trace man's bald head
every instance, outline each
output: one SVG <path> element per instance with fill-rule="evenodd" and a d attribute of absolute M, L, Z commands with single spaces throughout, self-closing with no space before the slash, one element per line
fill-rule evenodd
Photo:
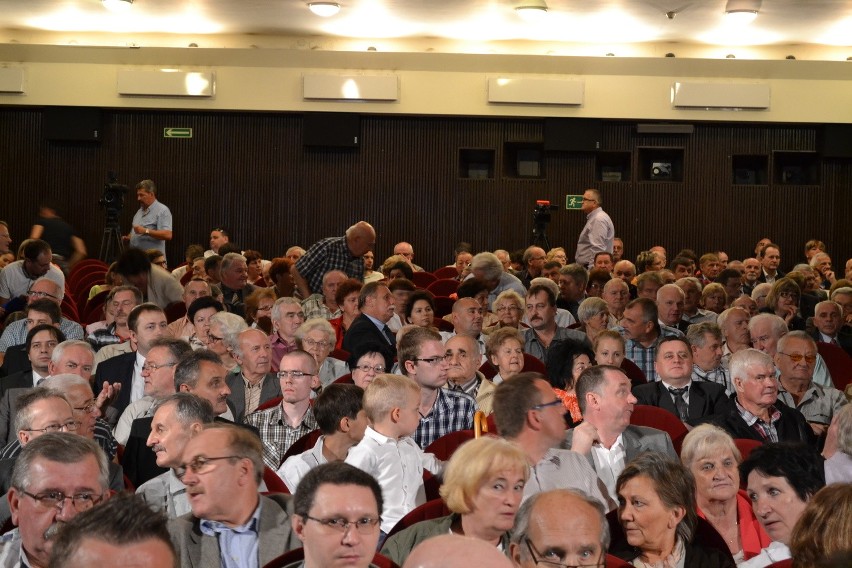
<path fill-rule="evenodd" d="M 413 549 L 403 565 L 403 568 L 468 568 L 472 566 L 488 566 L 492 568 L 511 568 L 512 564 L 506 556 L 498 551 L 496 547 L 480 539 L 452 534 L 445 534 L 424 541 Z"/>
<path fill-rule="evenodd" d="M 346 239 L 347 245 L 352 255 L 356 257 L 360 257 L 374 249 L 376 238 L 376 231 L 370 224 L 365 221 L 360 221 L 347 229 L 346 234 Z"/>

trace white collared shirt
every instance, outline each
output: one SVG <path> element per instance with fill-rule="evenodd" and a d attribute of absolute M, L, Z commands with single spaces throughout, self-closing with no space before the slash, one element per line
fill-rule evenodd
<path fill-rule="evenodd" d="M 609 494 L 610 499 L 617 503 L 616 480 L 625 467 L 626 455 L 626 451 L 623 440 L 623 434 L 620 434 L 610 449 L 606 449 L 602 444 L 597 443 L 592 446 L 591 451 L 595 465 L 595 469 L 598 477 L 605 485 Z"/>
<path fill-rule="evenodd" d="M 425 503 L 425 491 L 422 477 L 424 468 L 435 474 L 440 474 L 444 464 L 432 454 L 424 453 L 409 435 L 396 440 L 380 434 L 371 427 L 367 427 L 363 439 L 349 451 L 345 462 L 370 474 L 377 480 L 383 491 L 384 503 L 381 530 L 388 533 L 402 517 L 419 505 Z"/>
<path fill-rule="evenodd" d="M 670 384 L 663 380 L 661 380 L 662 386 L 666 389 L 666 393 L 670 396 L 671 399 L 674 403 L 674 396 L 669 391 L 669 389 L 682 388 L 682 387 L 676 387 Z M 689 405 L 689 396 L 691 388 L 692 380 L 690 379 L 689 381 L 684 387 L 689 387 L 687 391 L 683 393 L 682 397 L 685 402 Z"/>
<path fill-rule="evenodd" d="M 38 386 L 40 381 L 47 378 L 47 376 L 42 376 L 34 369 L 32 370 L 33 380 L 33 387 L 37 387 Z"/>
<path fill-rule="evenodd" d="M 145 363 L 145 357 L 137 351 L 134 366 L 130 395 L 130 401 L 135 402 L 144 396 L 144 377 L 141 376 L 142 368 Z"/>

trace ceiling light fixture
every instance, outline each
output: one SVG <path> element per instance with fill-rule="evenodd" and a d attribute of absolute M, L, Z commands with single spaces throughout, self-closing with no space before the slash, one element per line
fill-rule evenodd
<path fill-rule="evenodd" d="M 727 21 L 737 25 L 746 25 L 752 22 L 758 15 L 761 5 L 761 0 L 728 0 L 725 10 Z"/>
<path fill-rule="evenodd" d="M 545 0 L 522 0 L 522 3 L 515 8 L 516 13 L 523 19 L 529 22 L 540 21 L 546 14 L 548 9 Z"/>
<path fill-rule="evenodd" d="M 115 13 L 125 13 L 129 11 L 131 7 L 133 0 L 102 0 L 103 6 L 108 10 Z"/>
<path fill-rule="evenodd" d="M 335 2 L 311 2 L 307 4 L 309 8 L 315 15 L 322 17 L 330 17 L 335 15 L 340 11 L 341 5 Z"/>

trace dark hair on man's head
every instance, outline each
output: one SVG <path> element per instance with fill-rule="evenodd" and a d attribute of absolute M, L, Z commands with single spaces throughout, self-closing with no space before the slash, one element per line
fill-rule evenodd
<path fill-rule="evenodd" d="M 242 252 L 240 248 L 236 243 L 232 242 L 228 242 L 220 246 L 218 253 L 218 255 L 224 258 L 225 254 L 233 253 L 242 256 Z"/>
<path fill-rule="evenodd" d="M 575 391 L 581 413 L 586 411 L 586 395 L 590 392 L 594 392 L 600 395 L 603 391 L 603 387 L 606 381 L 606 371 L 614 371 L 624 375 L 624 371 L 618 367 L 607 365 L 597 365 L 586 369 L 582 372 L 575 385 Z"/>
<path fill-rule="evenodd" d="M 195 315 L 201 310 L 212 307 L 218 312 L 224 311 L 223 305 L 211 295 L 212 296 L 202 296 L 194 300 L 187 309 L 187 316 L 190 322 L 193 322 Z"/>
<path fill-rule="evenodd" d="M 132 309 L 128 316 L 128 327 L 131 331 L 136 332 L 138 331 L 137 326 L 140 315 L 147 312 L 159 313 L 165 316 L 164 310 L 155 304 L 149 302 L 147 303 L 139 304 Z"/>
<path fill-rule="evenodd" d="M 492 408 L 497 428 L 501 435 L 507 438 L 514 438 L 522 432 L 525 424 L 528 411 L 542 402 L 540 393 L 535 383 L 539 379 L 547 381 L 546 377 L 540 373 L 530 372 L 522 372 L 499 384 L 494 393 Z"/>
<path fill-rule="evenodd" d="M 61 330 L 50 324 L 40 324 L 35 326 L 27 333 L 25 345 L 26 345 L 26 351 L 29 352 L 34 336 L 43 331 L 47 331 L 52 334 L 58 343 L 65 341 L 65 337 Z"/>
<path fill-rule="evenodd" d="M 548 305 L 555 306 L 556 302 L 556 297 L 552 289 L 545 285 L 537 284 L 530 287 L 526 295 L 527 298 L 531 298 L 536 296 L 543 292 L 545 293 L 547 299 Z"/>
<path fill-rule="evenodd" d="M 178 391 L 181 385 L 185 384 L 192 388 L 196 386 L 200 369 L 201 363 L 206 361 L 215 364 L 222 365 L 222 359 L 215 353 L 207 349 L 199 349 L 189 353 L 183 357 L 175 368 L 174 383 L 175 381 L 175 390 Z"/>
<path fill-rule="evenodd" d="M 383 507 L 382 490 L 376 479 L 362 470 L 344 462 L 331 462 L 311 469 L 301 480 L 294 496 L 294 513 L 304 518 L 309 515 L 318 490 L 323 484 L 338 485 L 353 485 L 368 488 L 374 495 L 377 507 L 377 512 L 381 514 Z"/>
<path fill-rule="evenodd" d="M 391 292 L 395 291 L 400 290 L 411 292 L 417 289 L 416 285 L 408 278 L 396 278 L 388 282 L 388 287 Z"/>
<path fill-rule="evenodd" d="M 639 307 L 642 315 L 642 323 L 649 322 L 653 322 L 658 326 L 658 309 L 656 303 L 652 300 L 648 298 L 637 298 L 632 300 L 625 306 L 625 310 L 634 308 L 635 307 Z"/>
<path fill-rule="evenodd" d="M 344 418 L 355 419 L 362 408 L 362 402 L 364 391 L 361 387 L 353 384 L 342 384 L 332 383 L 323 389 L 314 402 L 313 409 L 318 427 L 324 435 L 331 435 L 338 431 L 340 421 Z"/>
<path fill-rule="evenodd" d="M 71 433 L 58 432 L 56 433 L 46 433 L 30 441 L 21 451 L 15 463 L 10 482 L 10 486 L 20 491 L 27 491 L 33 480 L 32 464 L 38 459 L 64 464 L 77 464 L 91 456 L 95 459 L 99 470 L 98 482 L 101 489 L 105 492 L 109 490 L 109 473 L 107 456 L 95 440 Z"/>
<path fill-rule="evenodd" d="M 714 281 L 723 285 L 727 284 L 727 281 L 733 278 L 739 279 L 742 277 L 739 271 L 735 269 L 730 268 L 726 268 L 720 272 Z"/>
<path fill-rule="evenodd" d="M 179 561 L 168 530 L 168 520 L 163 512 L 156 512 L 139 496 L 128 493 L 119 493 L 93 508 L 78 515 L 68 523 L 62 523 L 62 527 L 53 545 L 49 565 L 53 568 L 65 568 L 69 566 L 76 566 L 80 559 L 76 557 L 86 539 L 101 541 L 110 544 L 120 546 L 151 540 L 158 540 L 172 553 L 172 568 L 179 568 Z"/>
<path fill-rule="evenodd" d="M 210 272 L 210 271 L 218 269 L 221 265 L 223 258 L 218 254 L 213 254 L 206 258 L 204 262 L 204 268 L 205 272 Z"/>
<path fill-rule="evenodd" d="M 105 300 L 105 305 L 109 305 L 117 294 L 123 292 L 128 291 L 133 293 L 136 304 L 140 304 L 143 303 L 143 296 L 141 291 L 137 287 L 130 285 L 122 285 L 120 286 L 115 286 L 110 289 Z"/>
<path fill-rule="evenodd" d="M 675 272 L 677 267 L 681 266 L 686 267 L 694 266 L 695 262 L 690 258 L 683 256 L 678 256 L 673 259 L 670 264 L 669 267 L 672 272 Z"/>
<path fill-rule="evenodd" d="M 815 449 L 802 443 L 792 442 L 779 442 L 777 443 L 767 443 L 754 449 L 746 459 L 739 466 L 742 480 L 747 480 L 751 472 L 756 472 L 763 476 L 780 477 L 785 479 L 802 501 L 806 501 L 825 485 L 823 460 Z"/>
<path fill-rule="evenodd" d="M 766 251 L 769 248 L 775 248 L 780 254 L 780 246 L 774 243 L 768 243 L 760 250 L 759 254 L 759 258 L 762 259 L 765 257 Z"/>
<path fill-rule="evenodd" d="M 27 304 L 24 309 L 24 313 L 28 316 L 31 311 L 35 311 L 47 314 L 53 323 L 59 323 L 62 317 L 60 305 L 53 301 L 45 298 L 35 300 Z"/>
<path fill-rule="evenodd" d="M 51 254 L 52 252 L 50 245 L 46 241 L 39 239 L 28 239 L 22 248 L 22 254 L 24 259 L 33 262 L 35 262 L 39 256 L 45 253 Z"/>
<path fill-rule="evenodd" d="M 136 248 L 129 248 L 118 259 L 115 264 L 115 272 L 125 277 L 132 276 L 136 276 L 140 274 L 149 272 L 151 269 L 151 262 L 144 250 Z"/>
<path fill-rule="evenodd" d="M 361 290 L 359 296 L 358 305 L 359 309 L 363 309 L 367 299 L 376 295 L 377 291 L 380 287 L 386 287 L 387 285 L 383 282 L 371 282 L 364 285 Z"/>

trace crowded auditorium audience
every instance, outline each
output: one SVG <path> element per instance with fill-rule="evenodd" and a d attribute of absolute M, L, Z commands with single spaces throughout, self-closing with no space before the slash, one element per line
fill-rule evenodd
<path fill-rule="evenodd" d="M 461 242 L 434 272 L 413 263 L 415 243 L 387 241 L 380 228 L 361 220 L 334 236 L 270 251 L 253 250 L 250 235 L 234 236 L 221 227 L 193 236 L 180 267 L 166 262 L 165 243 L 174 237 L 169 209 L 157 201 L 153 181 L 139 183 L 141 220 L 149 208 L 157 215 L 153 223 L 135 223 L 128 248 L 112 264 L 76 257 L 71 266 L 44 240 L 30 238 L 0 272 L 0 480 L 9 493 L 1 506 L 0 566 L 40 568 L 138 560 L 140 566 L 324 568 L 334 566 L 634 566 L 662 568 L 850 565 L 852 496 L 852 295 L 852 259 L 834 274 L 830 246 L 813 238 L 804 245 L 807 262 L 799 265 L 766 236 L 740 260 L 727 253 L 622 241 L 602 207 L 604 195 L 590 188 L 583 194 L 584 229 L 558 244 L 576 242 L 576 248 L 549 247 L 480 250 Z M 5 253 L 19 229 L 0 221 Z"/>

